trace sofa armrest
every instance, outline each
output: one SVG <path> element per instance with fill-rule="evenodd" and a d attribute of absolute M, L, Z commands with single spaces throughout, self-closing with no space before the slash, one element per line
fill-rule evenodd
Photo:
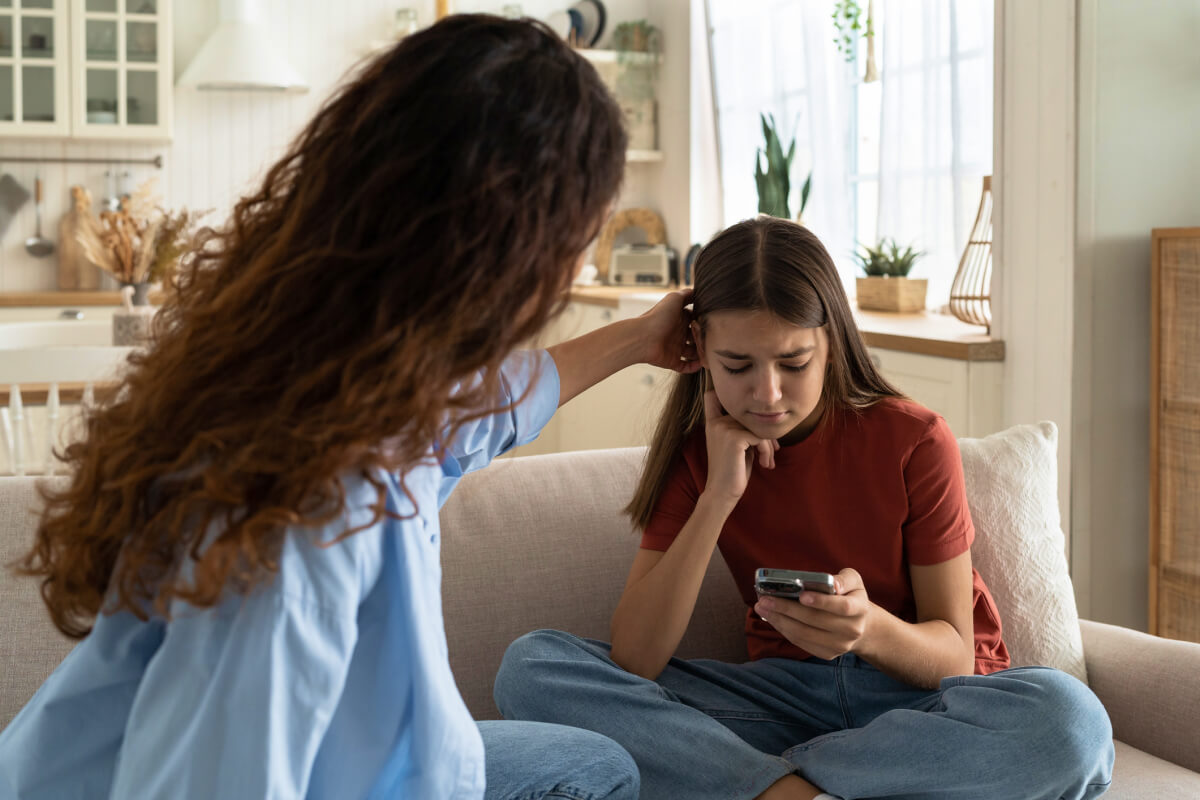
<path fill-rule="evenodd" d="M 1197 734 L 1197 711 L 1200 707 L 1200 644 L 1160 638 L 1126 628 L 1081 619 L 1080 625 L 1090 686 L 1108 711 L 1116 738 L 1138 749 L 1200 773 L 1200 738 Z"/>

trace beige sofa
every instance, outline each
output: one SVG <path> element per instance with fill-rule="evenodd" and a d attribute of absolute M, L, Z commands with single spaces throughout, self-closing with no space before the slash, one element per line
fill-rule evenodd
<path fill-rule="evenodd" d="M 468 705 L 479 719 L 496 717 L 490 686 L 506 645 L 520 634 L 539 628 L 559 628 L 590 637 L 607 638 L 608 621 L 639 540 L 619 510 L 630 494 L 644 453 L 641 449 L 583 452 L 503 460 L 465 479 L 443 510 L 444 604 L 451 662 Z M 1050 429 L 1048 469 L 1005 469 L 1005 457 L 1023 452 L 1003 440 L 962 445 L 973 512 L 980 534 L 973 552 L 1003 614 L 1037 620 L 1064 619 L 1077 635 L 1057 636 L 1059 650 L 1046 650 L 1036 660 L 1059 660 L 1072 669 L 1082 669 L 1110 713 L 1118 742 L 1115 778 L 1107 798 L 1200 798 L 1200 745 L 1196 718 L 1200 708 L 1200 645 L 1162 640 L 1122 628 L 1074 620 L 1074 603 L 1060 596 L 1049 606 L 1036 597 L 1022 606 L 1003 594 L 1012 588 L 993 563 L 988 541 L 1012 538 L 994 529 L 1005 505 L 1028 505 L 1030 496 L 1004 498 L 992 509 L 985 489 L 1053 474 L 1053 435 Z M 52 629 L 33 582 L 4 573 L 0 580 L 0 726 L 6 724 L 71 646 Z M 741 636 L 744 606 L 718 555 L 713 560 L 690 628 L 678 654 L 737 660 L 746 657 Z M 0 478 L 0 562 L 10 562 L 30 540 L 37 501 L 33 478 Z M 1006 636 L 1017 660 L 1024 663 L 1052 636 L 1021 630 L 1006 617 Z M 1078 648 L 1084 660 L 1072 667 L 1071 648 Z M 1053 477 L 1040 496 L 1054 496 Z M 1048 580 L 1032 570 L 1035 583 Z"/>

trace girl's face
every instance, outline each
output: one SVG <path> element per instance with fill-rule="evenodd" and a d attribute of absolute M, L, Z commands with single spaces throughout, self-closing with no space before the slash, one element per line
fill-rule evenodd
<path fill-rule="evenodd" d="M 824 328 L 805 328 L 783 321 L 766 311 L 731 311 L 709 313 L 702 336 L 696 326 L 693 330 L 701 363 L 711 376 L 716 395 L 725 411 L 749 431 L 762 438 L 781 440 L 781 444 L 788 444 L 806 436 L 820 419 L 822 393 L 828 355 L 828 339 Z"/>

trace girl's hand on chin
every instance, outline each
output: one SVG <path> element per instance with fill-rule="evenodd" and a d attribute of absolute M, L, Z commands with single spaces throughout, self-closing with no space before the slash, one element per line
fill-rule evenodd
<path fill-rule="evenodd" d="M 856 652 L 867 634 L 868 620 L 873 607 L 868 597 L 861 575 L 852 569 L 844 569 L 836 575 L 837 595 L 826 595 L 811 591 L 802 593 L 798 602 L 775 597 L 761 597 L 755 605 L 755 612 L 794 645 L 821 659 L 830 660 L 849 652 Z"/>
<path fill-rule="evenodd" d="M 644 327 L 644 340 L 647 349 L 642 359 L 644 363 L 686 374 L 695 372 L 700 369 L 697 352 L 690 331 L 691 314 L 684 307 L 691 301 L 692 289 L 686 289 L 669 293 L 652 308 L 637 318 Z"/>
<path fill-rule="evenodd" d="M 761 468 L 773 469 L 775 465 L 774 455 L 779 448 L 778 440 L 759 438 L 745 428 L 732 417 L 725 415 L 713 389 L 707 389 L 704 396 L 705 426 L 708 460 L 708 474 L 704 492 L 736 502 L 744 493 L 756 456 Z"/>

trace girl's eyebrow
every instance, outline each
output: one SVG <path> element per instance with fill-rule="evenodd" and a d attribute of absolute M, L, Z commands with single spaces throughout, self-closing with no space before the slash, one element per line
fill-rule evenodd
<path fill-rule="evenodd" d="M 815 345 L 810 345 L 788 353 L 777 354 L 776 358 L 780 360 L 785 360 L 799 357 L 809 353 L 815 350 Z M 716 355 L 732 360 L 752 360 L 751 356 L 724 350 L 718 350 L 714 351 Z"/>

